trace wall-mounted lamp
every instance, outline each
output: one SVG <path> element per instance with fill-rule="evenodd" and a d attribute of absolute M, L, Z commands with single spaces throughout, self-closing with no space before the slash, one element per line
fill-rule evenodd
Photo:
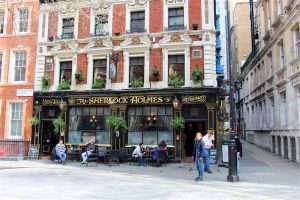
<path fill-rule="evenodd" d="M 173 105 L 174 109 L 178 109 L 179 107 L 179 99 L 178 101 L 177 97 L 176 95 L 173 101 Z"/>
<path fill-rule="evenodd" d="M 62 111 L 66 111 L 67 109 L 67 103 L 62 100 L 59 102 L 59 109 Z"/>

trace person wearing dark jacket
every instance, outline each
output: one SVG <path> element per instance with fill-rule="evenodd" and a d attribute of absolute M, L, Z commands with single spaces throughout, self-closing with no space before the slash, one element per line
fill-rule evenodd
<path fill-rule="evenodd" d="M 197 181 L 201 181 L 203 180 L 203 176 L 204 170 L 203 164 L 204 150 L 205 144 L 202 139 L 202 135 L 199 131 L 196 135 L 195 140 L 195 144 L 193 153 L 193 157 L 195 160 L 198 171 L 198 177 L 194 180 Z"/>
<path fill-rule="evenodd" d="M 237 151 L 237 169 L 239 172 L 239 163 L 240 159 L 242 156 L 242 145 L 240 141 L 240 140 L 236 134 L 235 136 L 235 140 Z"/>
<path fill-rule="evenodd" d="M 86 148 L 85 152 L 84 152 L 80 155 L 82 155 L 82 164 L 86 164 L 87 163 L 87 159 L 90 154 L 94 151 L 95 151 L 95 147 L 94 142 L 92 139 L 91 142 L 90 140 Z"/>

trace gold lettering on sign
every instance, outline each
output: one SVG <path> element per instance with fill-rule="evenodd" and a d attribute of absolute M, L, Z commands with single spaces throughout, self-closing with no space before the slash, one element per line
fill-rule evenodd
<path fill-rule="evenodd" d="M 189 96 L 191 95 L 185 95 L 187 96 L 182 96 L 182 103 L 206 103 L 206 96 L 204 95 L 195 95 Z"/>
<path fill-rule="evenodd" d="M 42 99 L 42 105 L 58 105 L 60 101 L 59 99 Z"/>

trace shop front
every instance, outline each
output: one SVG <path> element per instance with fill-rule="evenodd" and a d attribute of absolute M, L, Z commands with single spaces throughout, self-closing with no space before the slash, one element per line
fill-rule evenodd
<path fill-rule="evenodd" d="M 173 157 L 180 158 L 187 156 L 191 156 L 192 149 L 194 144 L 194 135 L 199 131 L 205 134 L 208 129 L 215 130 L 215 125 L 216 113 L 215 108 L 218 92 L 213 89 L 168 89 L 163 92 L 158 90 L 142 91 L 123 91 L 119 92 L 113 91 L 107 92 L 74 92 L 36 93 L 35 96 L 35 108 L 36 116 L 40 117 L 39 133 L 33 136 L 33 140 L 38 142 L 41 146 L 41 151 L 42 155 L 48 155 L 60 137 L 64 139 L 65 143 L 69 145 L 85 145 L 89 140 L 93 139 L 97 146 L 112 149 L 118 149 L 121 147 L 130 147 L 135 146 L 142 142 L 149 148 L 154 148 L 160 141 L 165 141 L 170 149 Z M 121 134 L 115 131 L 107 122 L 109 116 L 123 116 L 127 124 L 127 132 Z M 62 132 L 55 133 L 52 122 L 59 116 L 65 121 L 65 127 Z M 169 122 L 177 116 L 182 116 L 184 119 L 184 129 L 174 129 Z"/>

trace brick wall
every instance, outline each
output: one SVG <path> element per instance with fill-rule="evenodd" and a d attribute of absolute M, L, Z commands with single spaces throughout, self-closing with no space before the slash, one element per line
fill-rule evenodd
<path fill-rule="evenodd" d="M 122 4 L 115 4 L 113 7 L 113 14 L 112 29 L 112 33 L 113 35 L 118 32 L 122 35 L 125 34 L 125 30 L 126 12 L 126 4 L 124 3 Z"/>
<path fill-rule="evenodd" d="M 79 14 L 78 32 L 78 38 L 85 38 L 89 37 L 90 31 L 90 8 L 82 8 L 84 9 L 80 9 Z"/>
<path fill-rule="evenodd" d="M 201 11 L 201 1 L 197 0 L 189 0 L 189 26 L 191 30 L 192 28 L 192 24 L 197 23 L 198 25 L 198 29 L 202 29 L 201 14 L 202 14 Z"/>
<path fill-rule="evenodd" d="M 192 78 L 192 74 L 193 70 L 197 65 L 201 68 L 205 67 L 204 66 L 203 51 L 203 47 L 192 47 L 190 50 L 190 68 L 191 80 Z M 193 58 L 193 54 L 192 56 L 193 52 L 192 51 L 196 49 L 200 49 L 202 52 L 201 51 L 202 55 L 201 55 L 202 57 L 200 58 Z"/>
<path fill-rule="evenodd" d="M 150 74 L 149 72 L 150 77 L 150 81 L 154 81 L 154 78 L 152 77 L 151 70 L 154 66 L 158 66 L 157 67 L 159 70 L 159 75 L 160 73 L 159 80 L 160 81 L 162 81 L 163 75 L 163 70 L 162 53 L 162 49 L 152 49 L 150 55 Z"/>
<path fill-rule="evenodd" d="M 155 32 L 162 32 L 163 30 L 163 0 L 156 0 L 154 1 L 150 1 L 150 7 L 149 20 L 150 32 L 154 33 Z"/>
<path fill-rule="evenodd" d="M 49 15 L 49 20 L 48 25 L 49 23 L 48 30 L 48 37 L 51 37 L 52 36 L 54 40 L 57 36 L 57 30 L 58 16 L 58 12 L 50 12 Z"/>
<path fill-rule="evenodd" d="M 78 72 L 81 71 L 84 73 L 84 82 L 83 82 L 84 84 L 87 83 L 87 71 L 88 65 L 87 67 L 88 63 L 87 58 L 87 54 L 78 54 L 77 59 L 77 70 Z"/>

